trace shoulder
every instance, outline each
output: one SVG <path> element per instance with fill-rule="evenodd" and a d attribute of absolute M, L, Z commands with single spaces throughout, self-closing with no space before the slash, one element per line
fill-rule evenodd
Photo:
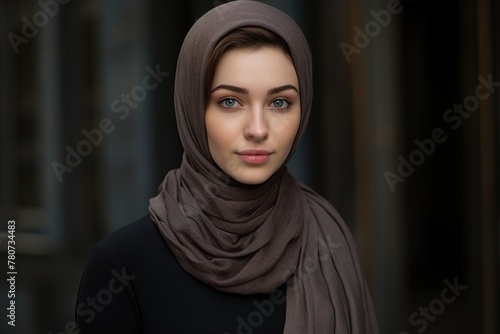
<path fill-rule="evenodd" d="M 104 256 L 117 262 L 127 262 L 135 258 L 144 258 L 147 254 L 152 253 L 158 248 L 165 248 L 166 245 L 157 228 L 152 221 L 149 214 L 132 223 L 124 226 L 112 232 L 94 245 L 91 252 L 91 256 Z"/>
<path fill-rule="evenodd" d="M 106 236 L 95 245 L 97 246 L 107 248 L 113 248 L 124 243 L 130 244 L 128 243 L 140 243 L 144 238 L 149 237 L 153 235 L 158 232 L 156 228 L 149 215 L 147 215 L 134 222 L 117 229 Z"/>

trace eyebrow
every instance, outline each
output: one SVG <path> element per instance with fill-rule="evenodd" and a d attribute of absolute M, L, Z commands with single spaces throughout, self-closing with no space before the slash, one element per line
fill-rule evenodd
<path fill-rule="evenodd" d="M 218 90 L 223 89 L 229 90 L 238 93 L 246 94 L 247 95 L 249 94 L 249 90 L 245 88 L 234 86 L 233 85 L 221 84 L 213 89 L 211 92 L 212 93 Z M 268 95 L 271 95 L 279 93 L 283 91 L 290 90 L 295 90 L 298 94 L 299 90 L 293 85 L 289 84 L 286 85 L 285 85 L 269 89 L 268 91 Z"/>

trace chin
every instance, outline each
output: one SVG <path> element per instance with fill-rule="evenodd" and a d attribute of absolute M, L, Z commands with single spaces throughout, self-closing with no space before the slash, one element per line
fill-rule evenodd
<path fill-rule="evenodd" d="M 272 174 L 268 173 L 263 173 L 255 171 L 249 171 L 246 173 L 238 173 L 238 175 L 230 175 L 232 178 L 241 183 L 251 185 L 256 185 L 261 184 L 268 180 Z"/>

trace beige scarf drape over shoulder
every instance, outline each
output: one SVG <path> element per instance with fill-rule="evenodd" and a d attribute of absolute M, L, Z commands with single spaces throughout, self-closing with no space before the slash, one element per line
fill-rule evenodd
<path fill-rule="evenodd" d="M 221 291 L 244 294 L 270 293 L 287 282 L 287 296 L 285 334 L 355 333 L 359 334 L 378 333 L 372 304 L 362 271 L 356 245 L 348 229 L 334 208 L 321 197 L 292 177 L 287 171 L 285 165 L 263 184 L 254 186 L 240 184 L 218 169 L 209 152 L 204 121 L 204 93 L 205 71 L 211 51 L 221 38 L 236 28 L 248 26 L 262 27 L 279 35 L 289 46 L 299 81 L 301 108 L 301 123 L 288 161 L 304 132 L 310 115 L 312 99 L 312 58 L 308 44 L 298 25 L 286 14 L 268 5 L 254 1 L 242 0 L 225 4 L 213 9 L 198 20 L 187 34 L 180 52 L 176 71 L 174 99 L 179 133 L 185 151 L 180 168 L 169 172 L 160 186 L 159 194 L 150 200 L 150 215 L 183 268 L 198 279 Z"/>

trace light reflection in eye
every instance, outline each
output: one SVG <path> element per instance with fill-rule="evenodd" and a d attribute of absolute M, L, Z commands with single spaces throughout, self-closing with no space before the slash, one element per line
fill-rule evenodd
<path fill-rule="evenodd" d="M 271 102 L 271 107 L 280 109 L 287 108 L 291 105 L 290 104 L 286 99 L 280 98 L 282 99 L 277 99 Z"/>
<path fill-rule="evenodd" d="M 237 100 L 233 98 L 225 98 L 220 101 L 219 100 L 219 104 L 223 107 L 228 108 L 233 108 L 238 106 L 239 104 Z"/>

